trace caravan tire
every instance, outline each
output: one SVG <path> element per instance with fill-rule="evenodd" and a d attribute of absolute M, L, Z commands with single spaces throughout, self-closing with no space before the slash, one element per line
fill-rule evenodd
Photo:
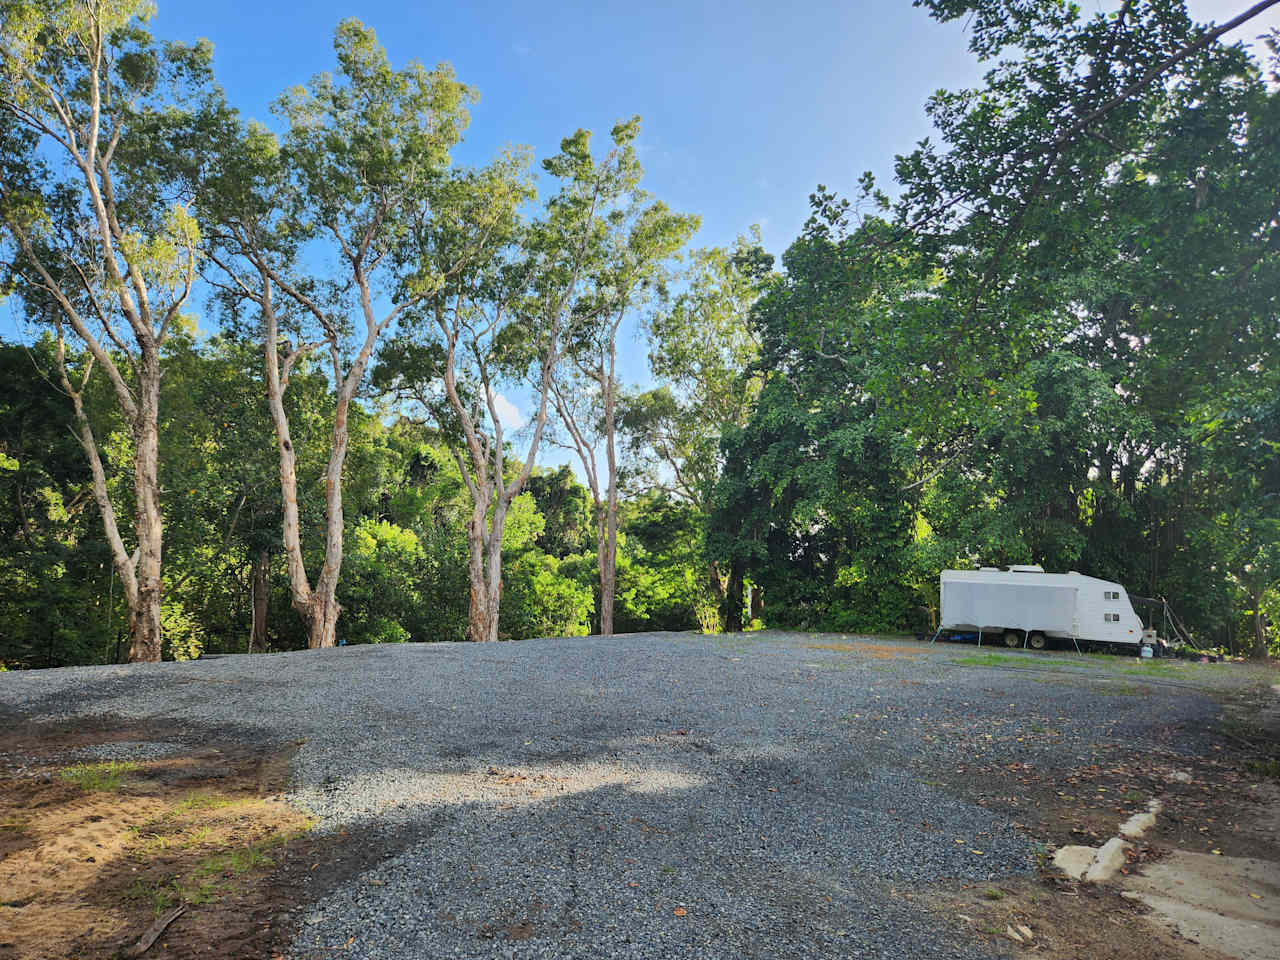
<path fill-rule="evenodd" d="M 1022 642 L 1017 632 L 1010 630 L 1005 633 L 1003 637 L 1004 644 L 1008 648 L 1016 648 L 1021 646 Z"/>
<path fill-rule="evenodd" d="M 1038 650 L 1044 650 L 1048 645 L 1047 637 L 1044 633 L 1038 632 L 1033 632 L 1028 639 L 1028 646 L 1033 649 Z"/>

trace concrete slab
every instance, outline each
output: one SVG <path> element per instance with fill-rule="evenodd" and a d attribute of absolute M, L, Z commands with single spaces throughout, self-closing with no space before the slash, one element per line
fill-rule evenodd
<path fill-rule="evenodd" d="M 1054 865 L 1074 879 L 1082 880 L 1093 863 L 1097 853 L 1097 849 L 1093 847 L 1076 845 L 1068 845 L 1058 849 L 1054 856 Z"/>
<path fill-rule="evenodd" d="M 1148 811 L 1134 814 L 1121 824 L 1119 831 L 1122 836 L 1133 839 L 1139 838 L 1156 823 L 1155 813 Z"/>
<path fill-rule="evenodd" d="M 1125 851 L 1132 846 L 1120 837 L 1113 837 L 1105 843 L 1098 850 L 1094 861 L 1084 876 L 1086 882 L 1103 882 L 1113 877 L 1126 862 Z"/>
<path fill-rule="evenodd" d="M 1153 919 L 1175 929 L 1180 935 L 1239 960 L 1280 960 L 1280 864 L 1247 858 L 1230 858 L 1175 850 L 1167 859 L 1146 866 L 1142 874 L 1125 878 L 1125 895 L 1148 904 L 1155 912 Z"/>

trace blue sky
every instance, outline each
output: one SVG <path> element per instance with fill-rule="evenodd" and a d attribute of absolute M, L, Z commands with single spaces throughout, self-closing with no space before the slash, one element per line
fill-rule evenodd
<path fill-rule="evenodd" d="M 562 137 L 583 126 L 604 138 L 614 121 L 638 113 L 645 119 L 641 144 L 648 188 L 674 208 L 703 216 L 698 245 L 726 244 L 751 223 L 761 223 L 768 248 L 780 254 L 807 217 L 807 197 L 818 182 L 852 195 L 859 175 L 870 168 L 888 186 L 894 153 L 904 152 L 929 132 L 922 104 L 933 90 L 977 83 L 983 69 L 967 51 L 962 24 L 940 25 L 905 0 L 857 4 L 824 0 L 788 6 L 755 0 L 733 4 L 695 2 L 497 3 L 393 3 L 371 0 L 298 4 L 227 0 L 205 4 L 160 0 L 156 33 L 174 39 L 204 36 L 214 41 L 217 73 L 233 101 L 244 113 L 267 120 L 269 102 L 283 89 L 333 65 L 332 30 L 343 17 L 356 16 L 375 29 L 395 63 L 448 61 L 482 96 L 458 160 L 481 164 L 506 144 L 528 144 L 540 158 L 554 153 Z M 1249 4 L 1243 0 L 1198 0 L 1191 10 L 1200 19 L 1224 20 Z M 1280 25 L 1280 11 L 1268 21 Z"/>
<path fill-rule="evenodd" d="M 564 3 L 553 6 L 489 2 L 461 3 L 315 2 L 302 13 L 293 4 L 232 1 L 209 4 L 161 2 L 153 28 L 159 36 L 180 39 L 206 37 L 214 43 L 216 75 L 242 113 L 270 121 L 269 105 L 281 90 L 333 65 L 332 30 L 343 17 L 356 16 L 374 29 L 395 63 L 447 61 L 480 94 L 465 141 L 454 157 L 464 163 L 484 163 L 508 144 L 529 145 L 538 159 L 556 153 L 560 139 L 582 126 L 593 131 L 602 148 L 613 122 L 640 113 L 644 124 L 639 146 L 647 189 L 674 209 L 703 217 L 695 246 L 726 245 L 753 223 L 761 224 L 767 248 L 781 254 L 808 215 L 807 198 L 818 182 L 851 195 L 863 170 L 890 180 L 893 158 L 929 132 L 921 106 L 934 89 L 974 83 L 980 75 L 959 25 L 940 25 L 908 3 L 880 2 L 871 13 L 851 3 L 810 3 L 797 10 L 757 0 L 732 6 L 712 3 Z M 629 326 L 620 355 L 626 381 L 648 381 L 646 354 L 638 324 Z M 509 398 L 522 414 L 529 414 L 531 398 L 516 391 Z M 564 461 L 550 449 L 540 459 Z"/>
<path fill-rule="evenodd" d="M 213 40 L 217 74 L 234 104 L 248 115 L 268 120 L 269 104 L 281 90 L 333 65 L 332 30 L 346 16 L 356 16 L 375 29 L 395 63 L 450 61 L 461 79 L 480 92 L 466 141 L 455 156 L 464 163 L 483 163 L 506 144 L 528 144 L 539 158 L 554 154 L 562 137 L 583 126 L 604 139 L 615 120 L 638 113 L 645 119 L 640 145 L 648 189 L 675 209 L 702 215 L 698 246 L 728 244 L 752 223 L 761 224 L 767 248 L 782 253 L 807 216 L 807 197 L 818 182 L 850 196 L 862 171 L 871 170 L 890 188 L 893 157 L 929 133 L 922 105 L 933 90 L 978 83 L 983 69 L 968 52 L 962 24 L 940 25 L 905 0 L 856 3 L 816 0 L 792 6 L 759 0 L 731 4 L 700 2 L 451 3 L 318 0 L 308 4 L 239 0 L 199 3 L 160 0 L 154 29 L 161 38 Z M 1195 18 L 1223 21 L 1249 5 L 1245 0 L 1197 0 L 1190 5 Z M 625 351 L 628 380 L 646 379 L 645 350 L 634 338 Z M 1280 25 L 1280 9 L 1239 35 L 1253 38 L 1265 24 Z M 1098 8 L 1097 0 L 1082 0 L 1086 9 Z"/>
<path fill-rule="evenodd" d="M 638 113 L 645 119 L 641 144 L 647 187 L 674 208 L 703 215 L 699 244 L 725 244 L 753 221 L 763 225 L 768 246 L 780 252 L 805 219 L 807 196 L 818 181 L 850 193 L 865 168 L 888 175 L 893 156 L 927 132 L 920 105 L 933 89 L 972 82 L 979 76 L 958 26 L 940 26 L 906 3 L 881 3 L 874 16 L 858 12 L 852 3 L 813 3 L 796 13 L 775 2 L 734 5 L 699 3 L 452 4 L 312 3 L 302 17 L 284 4 L 230 2 L 214 4 L 162 4 L 155 27 L 163 36 L 206 36 L 214 42 L 218 76 L 242 111 L 263 117 L 276 92 L 332 65 L 331 32 L 339 19 L 353 14 L 375 29 L 395 62 L 447 60 L 481 95 L 459 160 L 481 163 L 507 143 L 529 144 L 540 158 L 555 152 L 561 138 L 584 126 L 603 139 L 614 121 Z"/>
<path fill-rule="evenodd" d="M 614 121 L 639 113 L 644 120 L 640 148 L 647 188 L 674 209 L 703 217 L 695 245 L 726 245 L 753 223 L 762 226 L 766 248 L 780 255 L 808 216 L 807 198 L 819 182 L 849 197 L 866 169 L 891 189 L 893 158 L 930 132 L 922 106 L 935 89 L 977 84 L 984 69 L 969 53 L 962 23 L 939 24 L 905 0 L 858 3 L 816 0 L 788 6 L 772 0 L 726 3 L 688 2 L 459 3 L 322 0 L 305 5 L 237 0 L 200 4 L 161 1 L 155 29 L 163 37 L 212 39 L 217 73 L 234 104 L 247 114 L 267 120 L 270 102 L 281 90 L 333 65 L 332 30 L 342 18 L 355 15 L 375 30 L 395 63 L 448 61 L 481 98 L 457 160 L 482 164 L 507 144 L 530 145 L 539 159 L 555 152 L 562 137 L 583 126 L 604 141 Z M 638 324 L 624 330 L 622 373 L 629 382 L 648 381 L 646 354 Z M 1192 11 L 1200 19 L 1226 20 L 1244 6 L 1243 0 L 1200 0 Z M 528 414 L 529 398 L 513 392 L 509 400 Z M 563 456 L 547 450 L 545 460 L 562 463 Z"/>

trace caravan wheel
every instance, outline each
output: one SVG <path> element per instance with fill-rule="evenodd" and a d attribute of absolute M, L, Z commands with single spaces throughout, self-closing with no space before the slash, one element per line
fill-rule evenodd
<path fill-rule="evenodd" d="M 1003 639 L 1005 646 L 1009 648 L 1016 648 L 1020 646 L 1022 642 L 1017 632 L 1010 630 L 1005 633 Z"/>
<path fill-rule="evenodd" d="M 1040 632 L 1033 632 L 1028 639 L 1028 644 L 1032 649 L 1039 650 L 1044 650 L 1047 646 L 1047 639 L 1045 634 Z"/>

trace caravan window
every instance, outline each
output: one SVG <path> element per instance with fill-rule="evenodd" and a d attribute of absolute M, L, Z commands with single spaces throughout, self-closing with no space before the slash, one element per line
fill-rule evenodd
<path fill-rule="evenodd" d="M 1119 622 L 1121 616 L 1117 613 L 1104 613 L 1104 622 Z"/>
<path fill-rule="evenodd" d="M 1116 591 L 1104 591 L 1104 599 L 1109 600 L 1116 600 L 1120 599 L 1120 594 Z"/>

